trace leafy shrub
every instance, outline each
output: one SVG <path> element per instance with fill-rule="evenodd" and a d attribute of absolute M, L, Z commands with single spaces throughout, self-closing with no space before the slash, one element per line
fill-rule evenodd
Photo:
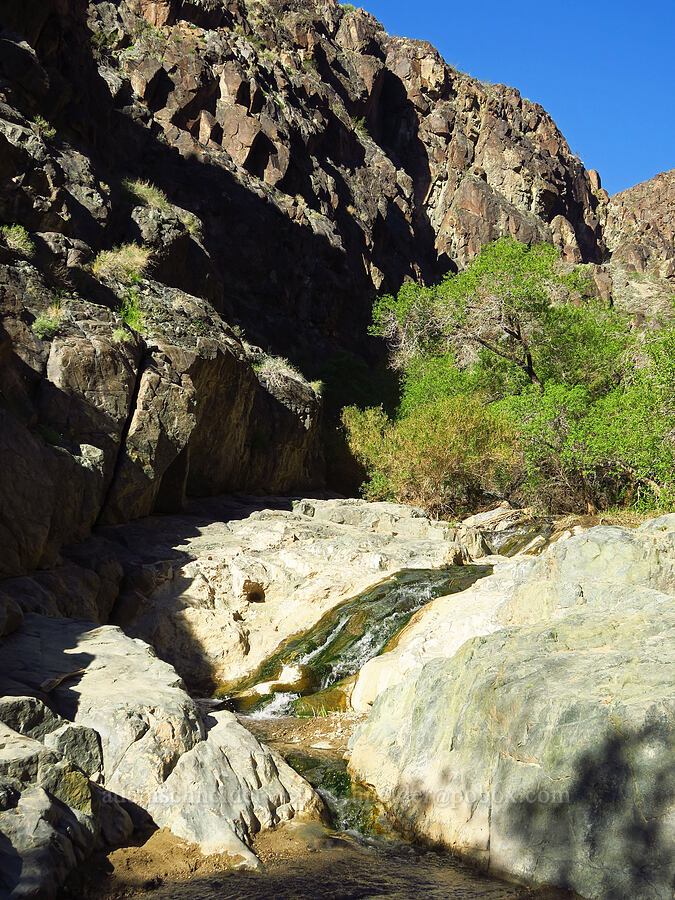
<path fill-rule="evenodd" d="M 370 137 L 370 134 L 365 118 L 361 117 L 353 120 L 352 124 L 354 132 L 361 138 L 366 138 Z"/>
<path fill-rule="evenodd" d="M 11 250 L 22 254 L 29 257 L 33 255 L 35 251 L 35 247 L 29 236 L 28 232 L 23 226 L 15 224 L 10 226 L 2 226 L 0 229 L 5 245 Z"/>
<path fill-rule="evenodd" d="M 583 271 L 561 266 L 555 249 L 545 244 L 531 247 L 503 238 L 486 248 L 461 272 L 432 287 L 406 283 L 395 296 L 384 296 L 375 303 L 372 332 L 388 339 L 393 364 L 402 378 L 402 400 L 392 421 L 376 410 L 347 411 L 345 421 L 352 447 L 369 469 L 368 492 L 406 499 L 418 495 L 418 502 L 434 510 L 446 509 L 450 500 L 461 508 L 468 497 L 500 489 L 506 495 L 556 512 L 604 509 L 618 506 L 671 508 L 675 503 L 675 327 L 649 332 L 636 332 L 630 320 L 597 301 Z M 445 418 L 464 409 L 475 411 L 460 439 L 466 444 L 466 471 L 479 474 L 469 480 L 458 461 L 437 451 L 437 441 L 453 439 Z M 479 423 L 477 402 L 496 430 L 495 469 L 482 468 L 475 435 Z M 415 432 L 430 449 L 429 459 L 417 450 Z M 410 459 L 426 479 L 420 487 Z M 502 451 L 509 446 L 513 456 L 506 466 Z M 459 493 L 452 485 L 466 485 Z"/>
<path fill-rule="evenodd" d="M 59 329 L 61 313 L 61 302 L 57 301 L 51 304 L 47 311 L 38 315 L 33 323 L 32 328 L 37 337 L 41 340 L 46 340 L 55 336 Z"/>
<path fill-rule="evenodd" d="M 131 243 L 114 248 L 109 251 L 102 251 L 98 253 L 92 265 L 92 272 L 97 278 L 105 277 L 126 283 L 132 283 L 139 280 L 150 263 L 151 252 L 150 248 Z"/>
<path fill-rule="evenodd" d="M 33 120 L 33 122 L 39 135 L 45 141 L 50 140 L 56 136 L 56 129 L 45 119 L 41 115 L 36 115 Z"/>
<path fill-rule="evenodd" d="M 117 311 L 127 326 L 138 332 L 142 333 L 145 327 L 144 316 L 140 306 L 140 299 L 137 291 L 130 287 Z"/>
<path fill-rule="evenodd" d="M 502 493 L 512 480 L 519 465 L 519 450 L 516 432 L 504 418 L 487 407 L 476 397 L 457 396 L 444 398 L 418 407 L 408 415 L 392 421 L 380 407 L 360 411 L 354 407 L 347 407 L 342 414 L 351 449 L 365 466 L 370 478 L 364 487 L 364 495 L 369 499 L 393 499 L 425 508 L 437 516 L 467 512 L 487 497 Z"/>

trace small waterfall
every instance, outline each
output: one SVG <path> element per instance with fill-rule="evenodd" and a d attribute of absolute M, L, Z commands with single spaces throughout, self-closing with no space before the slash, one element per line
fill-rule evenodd
<path fill-rule="evenodd" d="M 329 612 L 310 630 L 285 642 L 275 655 L 264 663 L 255 675 L 240 686 L 232 698 L 240 711 L 267 718 L 292 714 L 307 714 L 312 708 L 307 706 L 310 695 L 333 709 L 340 699 L 339 685 L 357 672 L 367 661 L 383 652 L 419 609 L 437 597 L 464 590 L 477 580 L 490 573 L 491 567 L 471 565 L 435 570 L 425 569 L 401 571 L 355 597 L 345 601 Z M 327 696 L 332 688 L 336 688 L 336 696 Z M 327 711 L 321 704 L 318 710 Z"/>

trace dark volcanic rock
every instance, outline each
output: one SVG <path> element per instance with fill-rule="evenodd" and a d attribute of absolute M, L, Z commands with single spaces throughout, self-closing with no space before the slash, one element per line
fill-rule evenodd
<path fill-rule="evenodd" d="M 185 267 L 175 262 L 169 283 L 212 300 L 228 319 L 243 324 L 257 342 L 316 362 L 347 343 L 362 351 L 372 296 L 378 290 L 395 290 L 405 278 L 433 278 L 471 258 L 483 244 L 506 232 L 525 240 L 554 239 L 568 258 L 599 262 L 603 251 L 595 196 L 589 177 L 546 112 L 503 85 L 487 86 L 447 66 L 430 44 L 388 36 L 374 18 L 361 10 L 349 12 L 333 1 L 199 2 L 124 0 L 89 4 L 89 35 L 77 23 L 78 6 L 66 4 L 56 49 L 46 49 L 45 28 L 16 16 L 12 27 L 38 49 L 31 83 L 39 81 L 44 56 L 47 80 L 68 46 L 72 59 L 62 75 L 72 103 L 89 112 L 90 143 L 81 149 L 89 159 L 64 168 L 62 151 L 13 140 L 16 171 L 40 166 L 47 180 L 40 187 L 45 222 L 34 212 L 34 197 L 15 185 L 0 215 L 8 221 L 23 220 L 33 230 L 66 230 L 96 247 L 137 234 L 143 225 L 121 213 L 109 221 L 105 210 L 116 203 L 115 185 L 123 175 L 141 175 L 158 184 L 173 203 L 198 215 L 205 227 L 201 266 L 187 260 L 191 281 L 185 281 Z M 35 94 L 14 78 L 15 101 L 24 112 L 35 110 Z M 74 67 L 91 68 L 92 48 L 98 59 L 100 77 L 73 78 Z M 71 109 L 55 122 L 59 138 L 73 133 Z M 72 212 L 73 180 L 81 186 L 76 196 L 90 216 Z M 200 268 L 210 269 L 206 290 Z"/>
<path fill-rule="evenodd" d="M 346 351 L 374 363 L 382 352 L 365 336 L 374 293 L 398 288 L 405 279 L 432 279 L 467 262 L 486 242 L 506 233 L 525 241 L 552 240 L 569 261 L 599 264 L 606 256 L 601 227 L 609 206 L 596 173 L 587 173 L 545 111 L 503 85 L 485 85 L 448 66 L 429 43 L 389 37 L 373 17 L 330 0 L 99 0 L 50 0 L 13 6 L 3 17 L 0 60 L 0 223 L 27 228 L 31 245 L 0 241 L 0 457 L 2 461 L 0 532 L 4 545 L 0 574 L 11 575 L 57 562 L 59 548 L 85 537 L 97 521 L 114 522 L 180 507 L 184 497 L 235 489 L 278 493 L 322 483 L 318 395 L 291 370 L 273 385 L 256 377 L 242 343 L 224 322 L 244 327 L 254 344 L 291 358 L 314 377 L 335 369 Z M 152 250 L 151 276 L 136 285 L 103 278 L 92 265 L 97 253 L 133 241 Z M 640 218 L 639 236 L 620 238 L 616 202 L 607 219 L 617 259 L 639 240 L 669 266 L 667 215 L 655 239 Z M 140 304 L 145 334 L 123 330 L 117 308 L 131 296 Z M 595 271 L 600 292 L 617 293 L 612 267 Z M 128 187 L 139 179 L 157 187 L 148 195 Z"/>
<path fill-rule="evenodd" d="M 0 574 L 12 575 L 57 562 L 59 547 L 84 538 L 97 520 L 119 523 L 151 512 L 179 510 L 187 491 L 197 495 L 237 489 L 286 491 L 315 482 L 321 472 L 318 438 L 319 398 L 299 376 L 279 377 L 285 392 L 273 392 L 259 382 L 238 339 L 206 302 L 152 281 L 143 281 L 134 288 L 144 319 L 145 337 L 124 326 L 118 312 L 85 300 L 77 290 L 54 292 L 34 264 L 17 258 L 3 266 L 0 293 L 2 302 L 0 392 L 5 401 L 1 408 L 0 456 L 2 462 L 0 531 L 3 545 Z M 114 309 L 124 297 L 125 289 L 112 282 L 108 288 Z M 55 332 L 39 337 L 40 315 Z"/>

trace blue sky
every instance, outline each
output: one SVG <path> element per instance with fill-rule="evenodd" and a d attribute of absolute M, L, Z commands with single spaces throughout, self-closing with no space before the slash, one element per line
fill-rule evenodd
<path fill-rule="evenodd" d="M 391 34 L 426 39 L 436 46 L 448 62 L 482 80 L 513 85 L 525 96 L 544 105 L 586 167 L 599 170 L 604 187 L 613 194 L 675 166 L 675 0 L 589 0 L 568 0 L 564 4 L 527 0 L 511 3 L 488 0 L 458 3 L 441 0 L 365 0 L 361 5 L 379 19 Z"/>

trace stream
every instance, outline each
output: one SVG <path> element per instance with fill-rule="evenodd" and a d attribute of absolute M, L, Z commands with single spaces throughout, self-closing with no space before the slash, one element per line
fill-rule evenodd
<path fill-rule="evenodd" d="M 467 565 L 438 569 L 410 569 L 400 571 L 360 594 L 343 602 L 325 614 L 313 628 L 288 640 L 249 678 L 229 695 L 235 711 L 271 718 L 292 714 L 314 716 L 345 709 L 348 681 L 366 662 L 386 650 L 418 610 L 437 597 L 462 591 L 492 571 L 491 566 Z"/>
<path fill-rule="evenodd" d="M 464 590 L 493 570 L 489 565 L 469 565 L 435 570 L 403 570 L 329 611 L 313 628 L 284 642 L 257 672 L 222 698 L 236 711 L 241 722 L 260 740 L 279 752 L 320 793 L 328 813 L 325 823 L 291 823 L 257 835 L 252 848 L 264 865 L 263 873 L 228 869 L 205 872 L 197 870 L 177 883 L 162 879 L 132 893 L 162 900 L 273 900 L 346 900 L 423 897 L 432 900 L 562 900 L 570 894 L 547 888 L 534 891 L 489 877 L 463 864 L 446 851 L 413 844 L 393 828 L 375 794 L 350 779 L 345 756 L 350 735 L 363 717 L 347 710 L 349 682 L 365 662 L 391 647 L 416 611 L 435 598 Z M 87 897 L 105 898 L 130 896 L 126 893 L 93 893 Z M 521 545 L 530 535 L 509 535 L 512 544 Z"/>
<path fill-rule="evenodd" d="M 407 898 L 419 895 L 429 898 L 474 898 L 478 900 L 506 900 L 510 898 L 563 898 L 560 892 L 545 890 L 535 892 L 487 877 L 467 867 L 446 852 L 415 845 L 394 830 L 376 796 L 349 777 L 345 755 L 348 738 L 360 718 L 345 711 L 346 686 L 366 661 L 390 648 L 416 611 L 437 597 L 462 591 L 493 570 L 490 566 L 470 565 L 439 570 L 404 570 L 331 610 L 310 630 L 285 642 L 232 697 L 246 727 L 277 751 L 314 786 L 324 801 L 331 821 L 318 833 L 307 826 L 280 828 L 282 849 L 275 845 L 273 831 L 255 848 L 268 869 L 266 875 L 229 875 L 222 881 L 223 894 L 206 885 L 191 884 L 182 897 L 206 900 L 217 897 L 266 898 Z M 509 535 L 512 553 L 531 539 L 529 535 Z"/>

